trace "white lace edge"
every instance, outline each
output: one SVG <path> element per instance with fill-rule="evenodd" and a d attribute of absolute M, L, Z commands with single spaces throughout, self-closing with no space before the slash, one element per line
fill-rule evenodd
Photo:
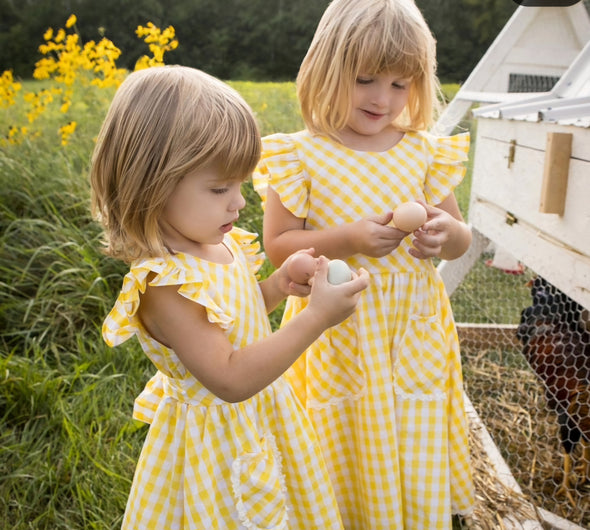
<path fill-rule="evenodd" d="M 408 393 L 402 390 L 398 386 L 394 384 L 394 390 L 396 397 L 404 400 L 417 401 L 442 401 L 446 399 L 447 395 L 445 392 L 437 390 L 429 394 L 422 393 L 418 394 L 414 394 Z"/>
<path fill-rule="evenodd" d="M 273 453 L 278 470 L 279 480 L 285 504 L 284 513 L 280 522 L 271 529 L 257 526 L 248 516 L 246 508 L 240 490 L 240 483 L 239 479 L 240 473 L 240 466 L 243 458 L 239 455 L 232 463 L 231 483 L 239 518 L 242 524 L 247 528 L 253 530 L 288 530 L 287 524 L 288 522 L 288 508 L 286 500 L 286 496 L 287 488 L 282 466 L 282 457 L 278 449 L 274 435 L 267 432 L 263 434 L 269 450 Z"/>

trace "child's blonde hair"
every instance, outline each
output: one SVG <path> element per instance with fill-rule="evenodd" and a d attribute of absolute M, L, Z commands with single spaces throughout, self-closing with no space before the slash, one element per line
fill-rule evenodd
<path fill-rule="evenodd" d="M 304 120 L 308 129 L 313 133 L 322 133 L 337 139 L 337 132 L 345 127 L 349 117 L 352 92 L 357 76 L 391 72 L 411 80 L 409 99 L 403 113 L 393 124 L 402 131 L 427 130 L 433 124 L 435 115 L 439 107 L 440 86 L 436 74 L 436 42 L 421 13 L 412 0 L 333 0 L 322 17 L 297 77 L 297 91 Z"/>
<path fill-rule="evenodd" d="M 261 142 L 256 121 L 251 110 L 237 92 L 221 81 L 196 69 L 179 66 L 162 66 L 131 73 L 117 91 L 101 128 L 93 155 L 90 175 L 93 212 L 106 229 L 106 253 L 128 262 L 141 257 L 161 255 L 166 252 L 159 224 L 161 213 L 170 195 L 179 181 L 190 172 L 214 165 L 222 180 L 246 179 L 254 169 L 260 156 Z"/>

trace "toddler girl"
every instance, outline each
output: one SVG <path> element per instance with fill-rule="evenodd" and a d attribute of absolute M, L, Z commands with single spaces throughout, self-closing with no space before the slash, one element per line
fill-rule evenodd
<path fill-rule="evenodd" d="M 282 374 L 322 331 L 348 317 L 354 310 L 360 292 L 368 283 L 365 270 L 344 285 L 332 286 L 327 283 L 327 259 L 322 257 L 311 288 L 292 282 L 284 265 L 259 284 L 255 276 L 262 260 L 253 236 L 233 226 L 245 204 L 240 187 L 259 161 L 260 135 L 251 111 L 233 89 L 202 72 L 187 67 L 157 67 L 132 73 L 117 91 L 98 138 L 91 171 L 94 210 L 105 227 L 108 254 L 131 263 L 116 304 L 104 322 L 103 335 L 109 345 L 117 345 L 135 335 L 158 371 L 135 402 L 134 417 L 150 424 L 133 481 L 123 523 L 123 529 L 341 529 L 341 522 L 317 440 L 306 416 Z M 309 306 L 287 326 L 272 334 L 267 315 L 287 294 L 305 296 L 311 291 Z"/>

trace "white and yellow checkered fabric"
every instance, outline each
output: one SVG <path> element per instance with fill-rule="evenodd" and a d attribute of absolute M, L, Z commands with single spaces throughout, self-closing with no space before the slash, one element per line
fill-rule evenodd
<path fill-rule="evenodd" d="M 104 339 L 111 345 L 117 345 L 135 335 L 158 371 L 135 402 L 134 417 L 151 424 L 136 470 L 122 526 L 124 530 L 219 530 L 272 529 L 281 530 L 342 529 L 341 519 L 317 438 L 305 413 L 283 377 L 255 396 L 241 403 L 229 404 L 212 394 L 184 368 L 173 351 L 152 339 L 142 326 L 137 316 L 139 293 L 145 291 L 147 274 L 151 271 L 157 273 L 150 285 L 178 285 L 179 293 L 205 307 L 210 321 L 220 325 L 236 349 L 261 339 L 272 332 L 255 275 L 263 259 L 251 235 L 235 227 L 224 240 L 234 257 L 233 263 L 225 265 L 206 262 L 184 254 L 143 260 L 134 264 L 125 278 L 121 294 L 103 326 Z"/>
<path fill-rule="evenodd" d="M 382 259 L 356 255 L 347 260 L 352 267 L 364 267 L 371 273 L 371 285 L 363 293 L 355 315 L 328 331 L 296 362 L 287 375 L 310 414 L 322 446 L 346 530 L 451 529 L 451 513 L 469 513 L 474 499 L 463 397 L 459 347 L 451 308 L 442 281 L 430 260 L 415 260 L 408 252 L 410 236 L 395 251 Z M 306 219 L 306 229 L 319 230 L 394 209 L 400 203 L 417 199 L 438 205 L 463 178 L 469 143 L 468 134 L 439 138 L 420 133 L 408 133 L 392 150 L 376 154 L 347 149 L 324 137 L 314 137 L 305 131 L 292 135 L 275 135 L 265 138 L 262 159 L 253 181 L 264 202 L 266 189 L 270 185 L 293 214 Z M 286 321 L 303 308 L 307 300 L 289 299 L 284 317 Z"/>

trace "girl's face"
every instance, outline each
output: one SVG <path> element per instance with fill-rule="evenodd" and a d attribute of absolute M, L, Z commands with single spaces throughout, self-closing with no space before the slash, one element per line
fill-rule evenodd
<path fill-rule="evenodd" d="M 224 235 L 232 229 L 234 223 L 239 217 L 239 212 L 246 204 L 241 192 L 241 180 L 221 180 L 217 169 L 211 167 L 197 170 L 186 175 L 176 186 L 165 205 L 160 224 L 164 241 L 169 248 L 175 251 L 188 253 L 201 257 L 207 257 L 211 245 L 219 245 L 223 240 Z"/>
<path fill-rule="evenodd" d="M 400 76 L 394 73 L 380 73 L 371 75 L 363 74 L 358 76 L 354 85 L 351 100 L 351 112 L 344 133 L 362 140 L 369 141 L 373 140 L 379 144 L 391 135 L 393 128 L 391 124 L 402 112 L 408 101 L 411 80 Z"/>

